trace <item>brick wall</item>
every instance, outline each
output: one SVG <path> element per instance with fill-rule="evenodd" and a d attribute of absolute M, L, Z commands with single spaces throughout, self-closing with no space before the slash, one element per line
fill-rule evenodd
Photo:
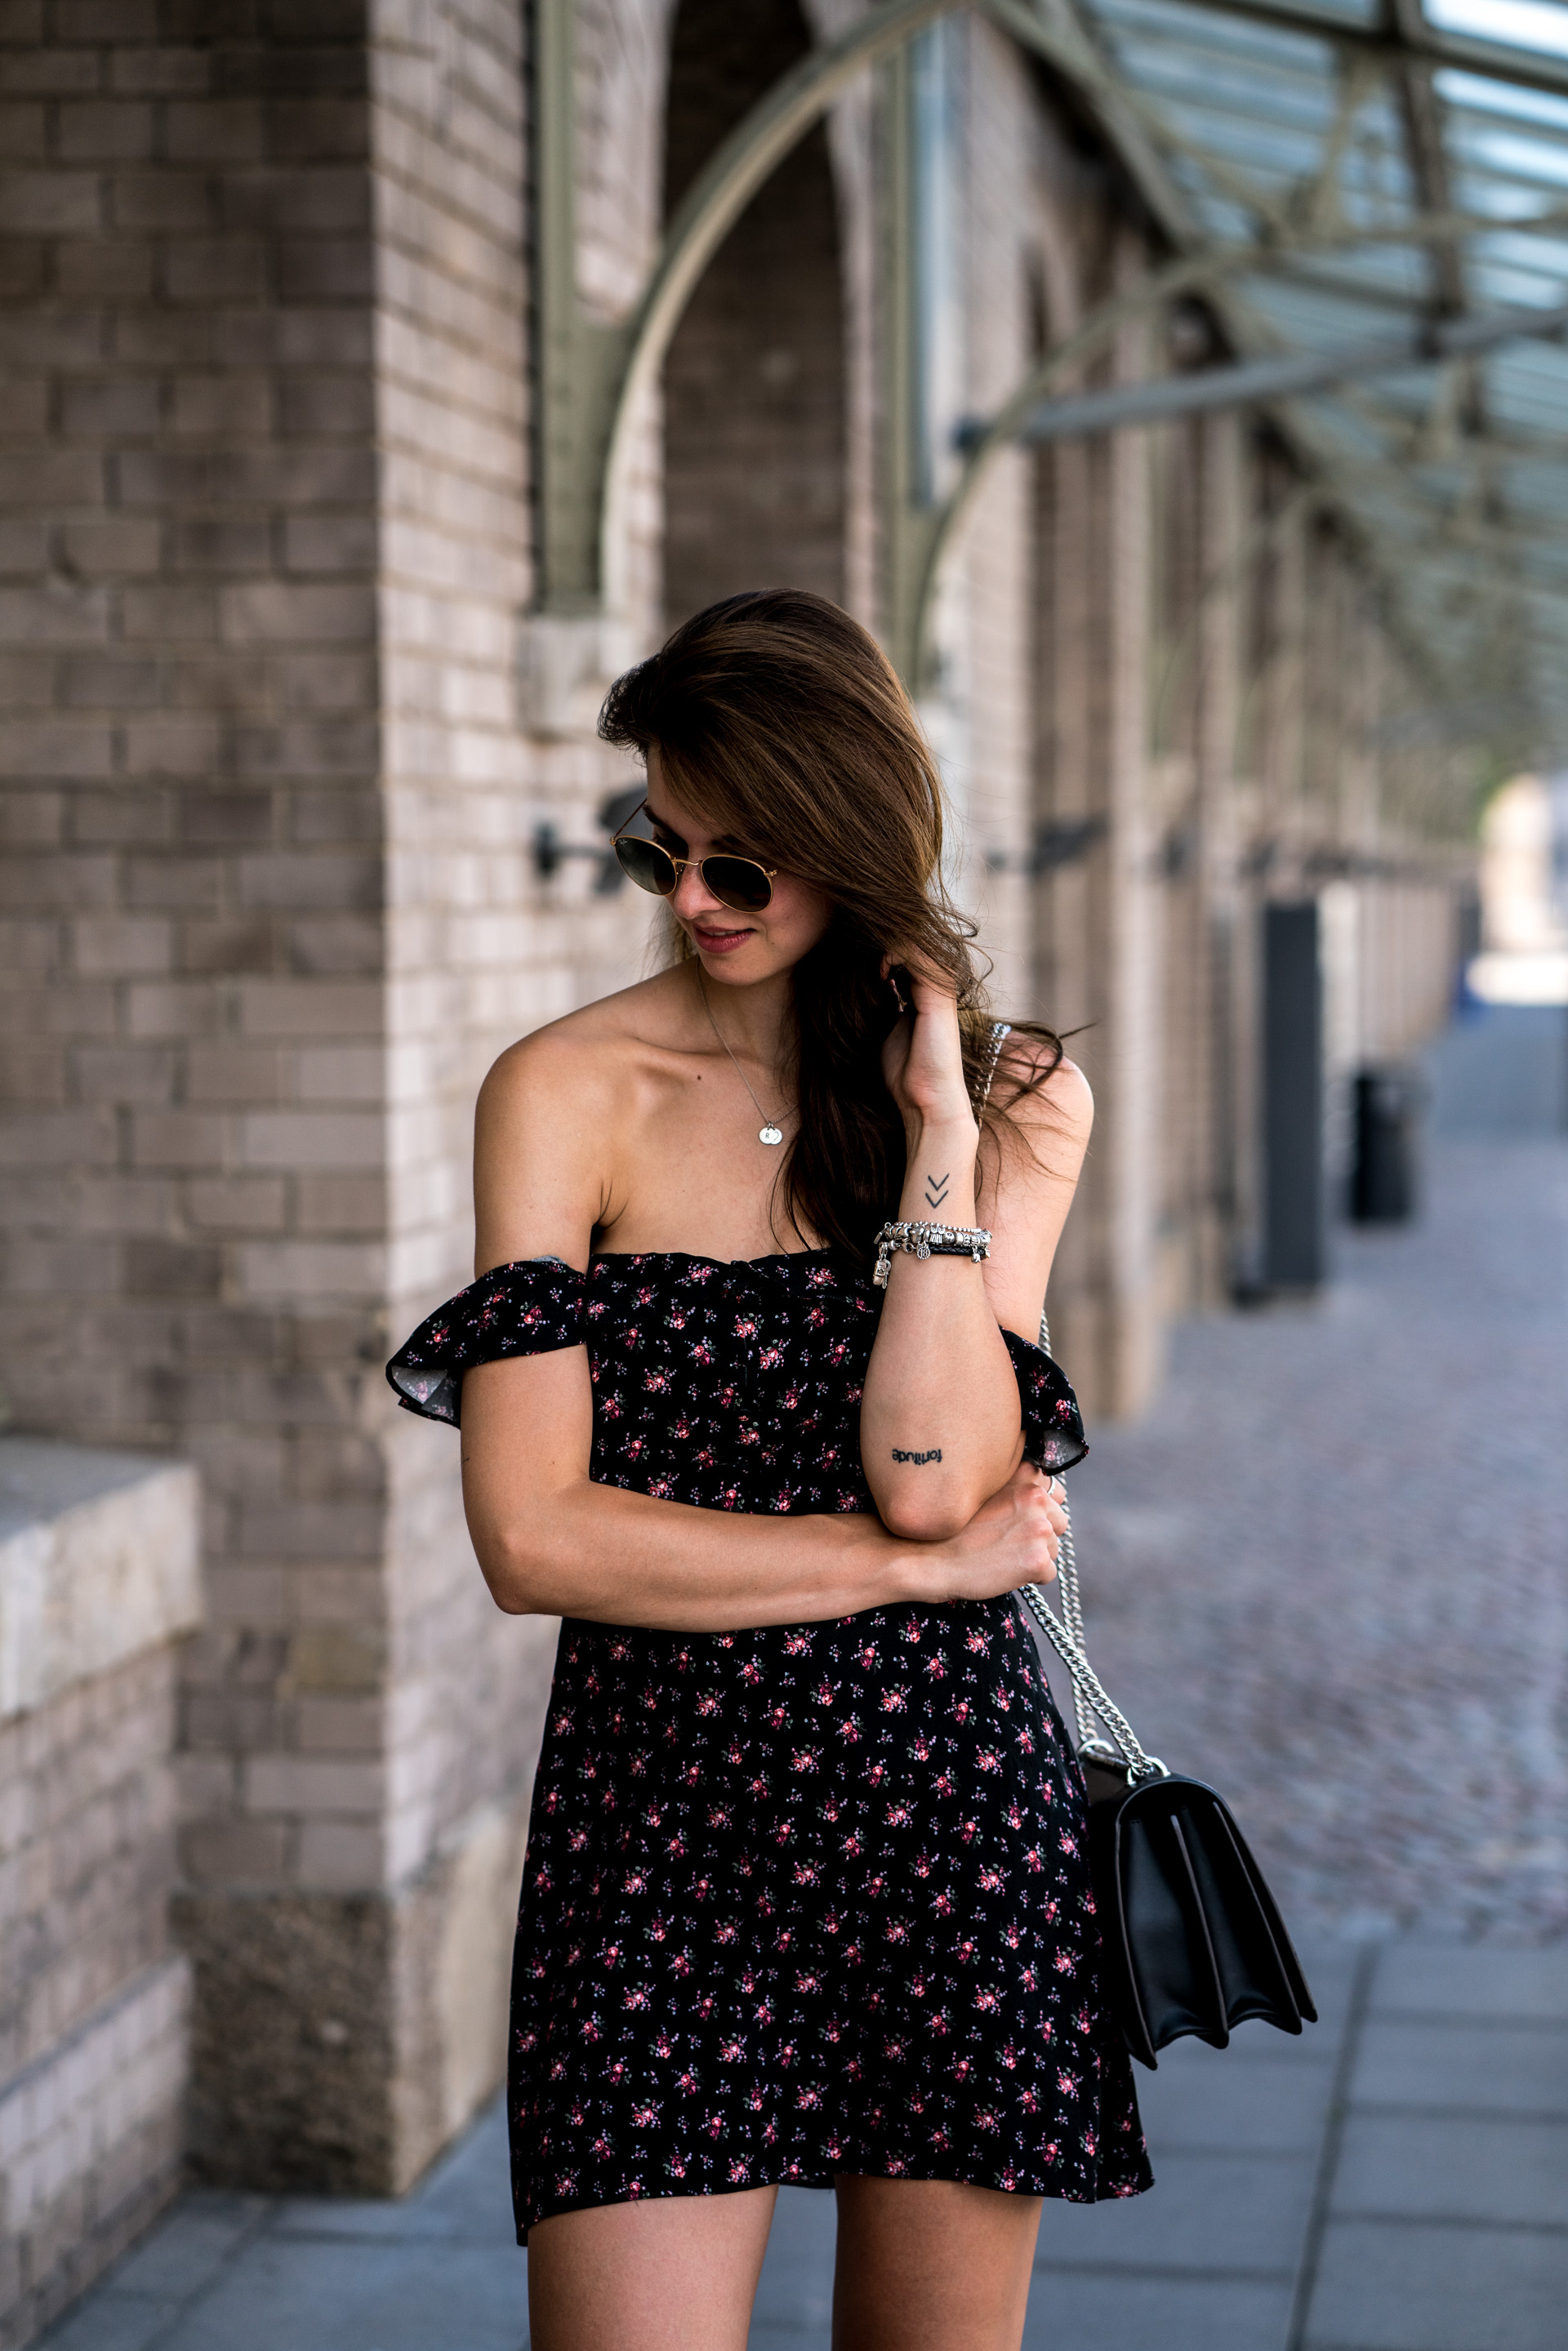
<path fill-rule="evenodd" d="M 382 849 L 369 141 L 364 26 L 360 7 L 59 5 L 9 12 L 0 65 L 26 114 L 33 157 L 8 181 L 5 219 L 28 273 L 5 356 L 27 387 L 5 457 L 7 824 L 7 1034 L 34 1037 L 5 1132 L 18 1178 L 6 1188 L 5 1352 L 30 1367 L 11 1405 L 22 1424 L 184 1451 L 203 1470 L 208 1513 L 208 1624 L 189 1656 L 183 1707 L 183 1929 L 199 1959 L 199 2009 L 233 2022 L 252 2000 L 243 1922 L 278 1891 L 331 1883 L 334 1854 L 382 1813 L 382 1463 L 361 1418 L 382 1347 L 385 1251 Z M 269 2116 L 224 2116 L 222 2162 L 264 2173 Z M 354 2095 L 381 2102 L 388 2052 L 371 2029 Z M 308 2074 L 318 2050 L 305 2027 L 279 2073 Z"/>

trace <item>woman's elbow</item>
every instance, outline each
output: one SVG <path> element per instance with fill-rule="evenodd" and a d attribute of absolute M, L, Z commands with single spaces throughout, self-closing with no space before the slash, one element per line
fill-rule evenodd
<path fill-rule="evenodd" d="M 947 1540 L 962 1531 L 975 1513 L 963 1497 L 911 1491 L 877 1497 L 880 1513 L 890 1533 L 901 1540 L 929 1542 Z"/>
<path fill-rule="evenodd" d="M 506 1532 L 470 1529 L 474 1550 L 485 1582 L 498 1610 L 511 1615 L 555 1613 L 541 1595 L 539 1563 L 533 1546 Z"/>

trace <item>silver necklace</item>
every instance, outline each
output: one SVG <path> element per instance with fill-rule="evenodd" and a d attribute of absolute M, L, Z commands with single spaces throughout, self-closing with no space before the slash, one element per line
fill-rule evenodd
<path fill-rule="evenodd" d="M 716 1039 L 736 1069 L 763 1123 L 758 1132 L 758 1140 L 768 1146 L 777 1146 L 782 1144 L 784 1137 L 780 1127 L 765 1113 L 738 1061 L 726 1040 L 714 1015 L 702 977 L 699 971 L 698 983 L 704 1006 Z"/>

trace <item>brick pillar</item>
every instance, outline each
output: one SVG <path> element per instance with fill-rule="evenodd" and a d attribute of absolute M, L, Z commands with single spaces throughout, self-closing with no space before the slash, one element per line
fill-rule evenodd
<path fill-rule="evenodd" d="M 1148 630 L 1150 503 L 1147 435 L 1135 431 L 1065 444 L 1040 456 L 1041 565 L 1050 684 L 1041 716 L 1042 795 L 1051 824 L 1095 828 L 1040 892 L 1040 996 L 1060 1027 L 1083 1030 L 1070 1045 L 1096 1091 L 1096 1130 L 1051 1290 L 1053 1338 L 1090 1412 L 1105 1416 L 1136 1412 L 1158 1374 L 1160 1324 L 1155 1264 L 1162 1084 L 1159 903 L 1152 877 L 1148 790 Z M 1112 364 L 1118 377 L 1145 372 L 1144 329 L 1134 322 L 1119 331 Z M 1140 266 L 1135 242 L 1124 231 L 1116 267 L 1130 276 Z"/>
<path fill-rule="evenodd" d="M 394 1413 L 381 1374 L 390 1340 L 470 1272 L 466 1165 L 473 1091 L 494 1052 L 555 1010 L 636 976 L 645 931 L 640 904 L 588 901 L 583 870 L 541 886 L 528 851 L 540 815 L 580 838 L 620 765 L 591 742 L 530 739 L 516 703 L 520 614 L 528 602 L 524 75 L 512 0 L 391 0 L 251 12 L 176 0 L 61 0 L 6 15 L 0 47 L 10 90 L 0 546 L 4 768 L 5 1386 L 19 1427 L 184 1455 L 200 1468 L 206 1499 L 205 1625 L 183 1657 L 180 1936 L 195 1962 L 194 2164 L 208 2179 L 374 2192 L 405 2185 L 498 2074 L 508 1933 L 551 1629 L 496 1615 L 463 1540 L 453 1440 Z"/>

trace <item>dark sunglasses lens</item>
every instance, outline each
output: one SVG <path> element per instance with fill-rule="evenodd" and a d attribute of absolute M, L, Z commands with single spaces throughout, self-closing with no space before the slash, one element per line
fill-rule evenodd
<path fill-rule="evenodd" d="M 771 902 L 771 883 L 765 870 L 752 861 L 720 855 L 704 859 L 701 870 L 706 886 L 722 904 L 735 911 L 759 912 Z"/>
<path fill-rule="evenodd" d="M 664 896 L 672 895 L 677 881 L 676 868 L 667 852 L 657 843 L 638 838 L 622 836 L 614 841 L 615 853 L 622 871 L 632 883 L 646 892 Z"/>

